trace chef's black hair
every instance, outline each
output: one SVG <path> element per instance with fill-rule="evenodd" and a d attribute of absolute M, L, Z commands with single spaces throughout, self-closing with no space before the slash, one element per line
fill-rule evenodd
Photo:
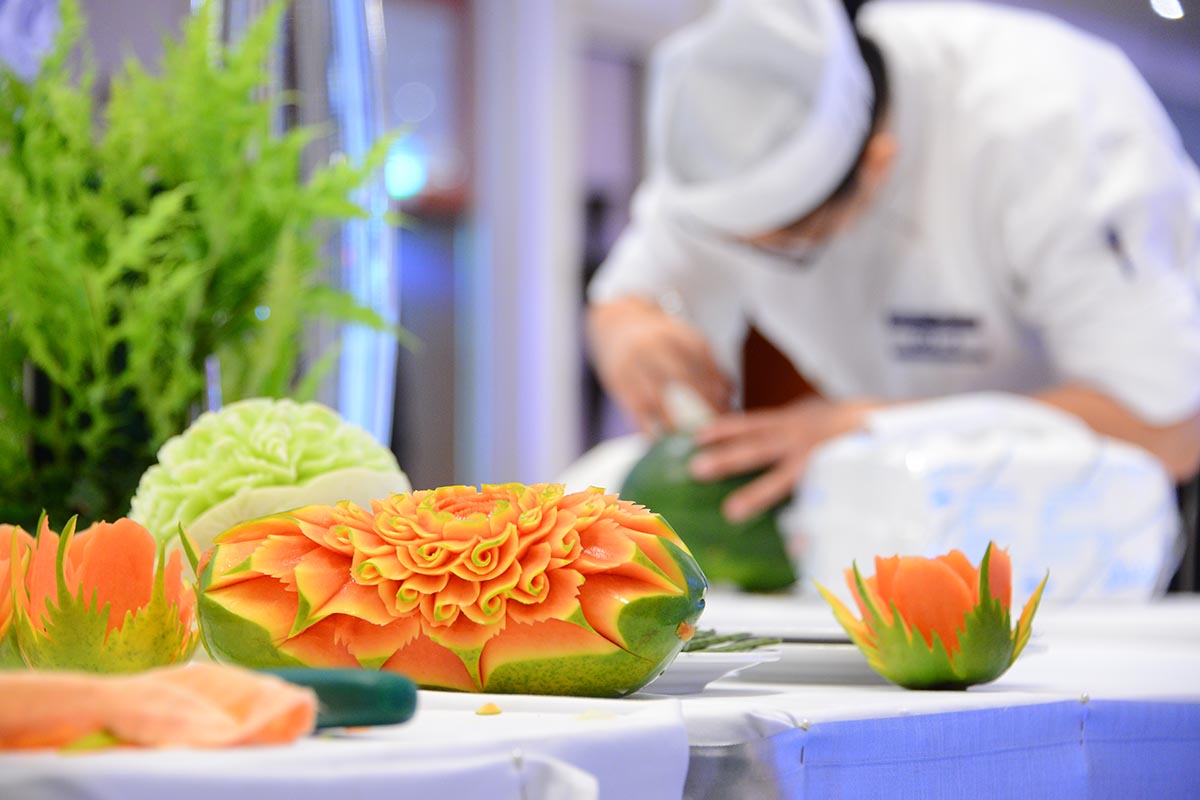
<path fill-rule="evenodd" d="M 888 110 L 890 98 L 888 78 L 883 56 L 879 47 L 871 40 L 860 33 L 856 36 L 859 48 L 869 73 L 874 92 L 874 99 L 871 112 L 872 130 L 876 130 Z"/>
<path fill-rule="evenodd" d="M 877 44 L 858 32 L 857 42 L 873 86 L 873 100 L 871 110 L 871 125 L 852 168 L 831 194 L 826 202 L 837 200 L 849 195 L 856 187 L 859 169 L 870 137 L 878 130 L 889 107 L 890 100 L 888 78 L 882 53 Z M 848 12 L 853 19 L 854 15 L 865 0 L 845 0 Z"/>
<path fill-rule="evenodd" d="M 858 13 L 861 8 L 868 0 L 843 0 L 846 11 L 852 21 L 856 20 Z"/>

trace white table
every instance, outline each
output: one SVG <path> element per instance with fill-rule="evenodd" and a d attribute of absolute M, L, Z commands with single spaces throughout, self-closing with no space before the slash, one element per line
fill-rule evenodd
<path fill-rule="evenodd" d="M 291 800 L 377 800 L 397 797 L 496 800 L 576 799 L 649 800 L 681 796 L 687 769 L 688 745 L 678 699 L 651 698 L 629 701 L 549 697 L 461 695 L 421 691 L 415 718 L 404 725 L 370 728 L 334 736 L 319 734 L 290 746 L 216 750 L 113 751 L 76 755 L 49 753 L 0 755 L 0 798 L 27 800 L 260 800 L 279 797 Z M 489 700 L 501 709 L 500 714 L 484 716 L 474 713 Z"/>
<path fill-rule="evenodd" d="M 242 800 L 393 797 L 653 799 L 687 796 L 700 798 L 843 797 L 1155 797 L 1200 796 L 1200 598 L 1190 597 L 1147 607 L 1043 609 L 1036 621 L 1033 648 L 1000 681 L 965 692 L 910 692 L 880 682 L 855 661 L 817 684 L 829 660 L 806 672 L 803 654 L 792 663 L 810 682 L 757 682 L 755 673 L 713 684 L 702 694 L 677 698 L 642 695 L 624 700 L 421 693 L 418 715 L 407 725 L 368 729 L 347 738 L 313 737 L 290 747 L 218 751 L 113 752 L 68 756 L 49 754 L 0 756 L 0 798 L 123 800 L 146 798 Z M 713 593 L 703 623 L 725 628 L 837 633 L 826 607 L 795 598 L 731 596 Z M 494 717 L 474 713 L 489 700 L 502 710 Z"/>

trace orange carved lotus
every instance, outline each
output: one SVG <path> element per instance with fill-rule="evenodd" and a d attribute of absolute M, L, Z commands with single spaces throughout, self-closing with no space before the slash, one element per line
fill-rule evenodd
<path fill-rule="evenodd" d="M 30 666 L 104 672 L 131 672 L 188 660 L 197 641 L 194 590 L 182 581 L 182 565 L 177 550 L 166 562 L 152 535 L 139 524 L 124 518 L 112 523 L 99 522 L 76 535 L 72 518 L 59 538 L 43 516 L 36 541 L 23 557 L 11 560 L 10 573 L 13 586 L 16 639 L 23 660 Z"/>
<path fill-rule="evenodd" d="M 469 690 L 620 694 L 646 683 L 680 648 L 679 625 L 694 622 L 702 605 L 704 578 L 682 542 L 660 517 L 598 489 L 566 495 L 562 485 L 453 486 L 395 495 L 366 510 L 349 503 L 308 507 L 245 523 L 223 533 L 201 562 L 201 614 L 206 641 L 217 656 L 252 666 L 357 666 L 397 670 L 428 686 Z M 514 664 L 552 659 L 591 658 L 575 676 L 532 678 Z"/>
<path fill-rule="evenodd" d="M 1007 551 L 989 544 L 977 569 L 958 549 L 934 558 L 915 556 L 875 557 L 875 574 L 864 579 L 856 566 L 846 570 L 846 580 L 862 615 L 860 620 L 823 586 L 817 585 L 843 627 L 867 657 L 872 668 L 891 681 L 912 688 L 959 688 L 996 679 L 1015 661 L 1030 637 L 1032 621 L 1046 581 L 1037 587 L 1013 629 L 1010 615 L 1011 593 L 1011 561 Z"/>

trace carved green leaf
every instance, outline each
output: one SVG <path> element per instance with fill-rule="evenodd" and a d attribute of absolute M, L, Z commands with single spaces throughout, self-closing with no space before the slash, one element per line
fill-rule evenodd
<path fill-rule="evenodd" d="M 1049 578 L 1048 570 L 1045 576 L 1027 602 L 1017 623 L 1015 639 L 1015 644 L 1012 655 L 1013 662 L 1018 657 L 1028 642 L 1031 635 L 1032 621 Z"/>
<path fill-rule="evenodd" d="M 964 628 L 959 631 L 960 650 L 955 657 L 955 670 L 965 686 L 992 681 L 1008 669 L 1013 660 L 1014 636 L 1009 612 L 1000 600 L 992 595 L 990 589 L 989 569 L 992 547 L 990 543 L 984 554 L 980 567 L 979 602 L 964 618 Z"/>
<path fill-rule="evenodd" d="M 164 548 L 160 547 L 157 568 L 150 603 L 135 612 L 128 612 L 120 628 L 112 631 L 105 644 L 103 656 L 107 668 L 101 671 L 120 672 L 132 672 L 185 661 L 190 657 L 196 646 L 197 635 L 194 631 L 186 629 L 179 616 L 179 608 L 168 600 L 165 589 Z"/>
<path fill-rule="evenodd" d="M 3 636 L 0 636 L 0 670 L 24 667 L 24 662 L 20 655 L 16 639 L 16 626 L 11 624 Z"/>
<path fill-rule="evenodd" d="M 109 611 L 109 604 L 97 609 L 95 594 L 90 602 L 83 597 L 82 590 L 73 597 L 60 585 L 58 603 L 47 602 L 40 631 L 23 611 L 18 614 L 17 621 L 19 646 L 26 662 L 32 667 L 42 669 L 73 669 L 105 673 L 103 654 Z"/>

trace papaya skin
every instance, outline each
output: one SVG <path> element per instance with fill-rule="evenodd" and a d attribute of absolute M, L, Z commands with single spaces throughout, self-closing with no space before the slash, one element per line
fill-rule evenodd
<path fill-rule="evenodd" d="M 710 481 L 693 479 L 688 465 L 697 449 L 689 433 L 676 433 L 661 437 L 633 467 L 622 485 L 621 496 L 661 514 L 684 541 L 711 582 L 730 584 L 749 592 L 769 592 L 785 590 L 796 582 L 797 576 L 776 521 L 777 506 L 741 522 L 731 522 L 722 514 L 721 505 L 727 496 L 757 477 L 751 474 Z"/>

